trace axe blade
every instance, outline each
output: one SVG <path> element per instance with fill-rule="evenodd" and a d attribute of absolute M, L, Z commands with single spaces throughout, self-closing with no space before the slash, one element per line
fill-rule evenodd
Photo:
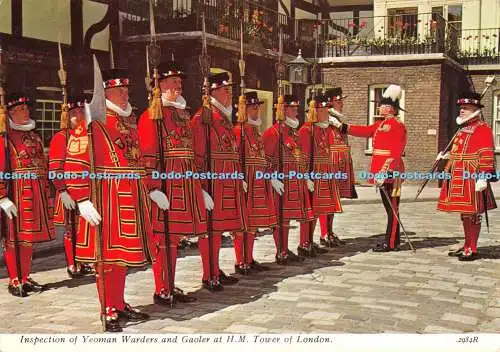
<path fill-rule="evenodd" d="M 99 64 L 95 55 L 93 55 L 94 69 L 94 86 L 93 95 L 92 99 L 90 103 L 85 103 L 85 114 L 86 118 L 87 126 L 93 121 L 98 120 L 104 120 L 106 109 L 105 96 L 102 75 Z"/>

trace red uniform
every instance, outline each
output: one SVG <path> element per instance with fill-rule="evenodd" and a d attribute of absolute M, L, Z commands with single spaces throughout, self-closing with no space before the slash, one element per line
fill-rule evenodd
<path fill-rule="evenodd" d="M 465 235 L 464 252 L 477 253 L 477 243 L 481 225 L 481 220 L 479 214 L 485 211 L 485 203 L 484 196 L 486 195 L 486 204 L 488 211 L 497 207 L 490 185 L 483 192 L 475 192 L 476 177 L 482 174 L 495 173 L 495 162 L 493 136 L 492 130 L 486 122 L 476 119 L 460 129 L 454 138 L 449 160 L 444 170 L 451 175 L 451 179 L 444 181 L 441 191 L 437 207 L 439 211 L 461 213 Z"/>
<path fill-rule="evenodd" d="M 144 183 L 141 178 L 145 175 L 145 170 L 141 163 L 137 133 L 134 126 L 135 116 L 125 117 L 120 116 L 108 109 L 104 122 L 96 121 L 91 123 L 95 168 L 96 175 L 89 175 L 90 170 L 89 147 L 89 140 L 86 129 L 71 130 L 66 153 L 65 171 L 81 176 L 76 179 L 72 177 L 66 181 L 70 195 L 78 203 L 91 199 L 91 177 L 95 176 L 97 185 L 96 193 L 100 203 L 98 211 L 103 218 L 100 224 L 103 241 L 103 256 L 105 276 L 106 306 L 120 311 L 125 308 L 123 296 L 127 266 L 145 266 L 149 257 L 148 238 L 152 233 L 149 207 Z M 76 260 L 83 262 L 96 262 L 96 247 L 95 228 L 80 217 L 76 249 Z"/>
<path fill-rule="evenodd" d="M 67 191 L 65 179 L 61 177 L 64 172 L 64 167 L 66 155 L 67 142 L 69 131 L 61 130 L 54 135 L 50 143 L 49 150 L 49 171 L 53 173 L 55 177 L 50 178 L 56 192 L 54 207 L 54 224 L 64 226 L 65 230 L 63 237 L 66 258 L 68 267 L 75 265 L 74 261 L 72 227 L 71 219 L 76 222 L 76 220 L 74 213 L 76 212 L 65 209 L 60 194 L 62 192 Z M 73 217 L 71 216 L 71 212 L 73 212 Z M 75 224 L 75 232 L 76 230 L 76 223 Z"/>
<path fill-rule="evenodd" d="M 266 156 L 269 160 L 271 173 L 279 170 L 279 149 L 281 146 L 282 154 L 282 169 L 285 176 L 292 172 L 300 173 L 305 170 L 303 158 L 299 143 L 299 136 L 296 129 L 290 127 L 283 123 L 282 128 L 283 143 L 280 147 L 279 139 L 280 129 L 280 124 L 276 123 L 263 133 L 263 139 Z M 284 184 L 284 192 L 282 196 L 283 208 L 283 218 L 278 220 L 283 226 L 283 230 L 282 253 L 277 254 L 287 257 L 288 247 L 289 220 L 306 221 L 311 221 L 313 217 L 309 196 L 305 180 L 294 177 L 286 177 L 282 180 Z M 279 248 L 279 228 L 274 229 L 274 237 L 277 249 Z M 280 197 L 275 191 L 274 196 L 275 206 L 278 213 L 279 211 L 279 201 Z"/>
<path fill-rule="evenodd" d="M 205 235 L 207 231 L 206 213 L 200 180 L 186 177 L 188 172 L 194 173 L 196 170 L 193 147 L 193 138 L 190 126 L 190 117 L 186 111 L 170 107 L 163 107 L 162 133 L 164 146 L 163 146 L 165 173 L 179 173 L 183 178 L 166 179 L 166 195 L 170 202 L 170 206 L 168 210 L 168 233 L 170 237 L 170 251 L 173 277 L 175 272 L 177 249 L 179 241 L 185 236 Z M 147 182 L 149 190 L 161 189 L 161 180 L 152 176 L 153 171 L 161 172 L 157 121 L 150 118 L 149 112 L 147 109 L 142 115 L 139 121 L 139 143 L 145 163 L 147 174 Z M 168 274 L 164 275 L 166 263 L 164 216 L 164 212 L 152 201 L 152 218 L 156 251 L 154 255 L 155 260 L 153 267 L 157 294 L 163 291 L 168 295 Z"/>
<path fill-rule="evenodd" d="M 232 123 L 216 107 L 212 107 L 212 117 L 210 125 L 211 160 L 207 159 L 206 125 L 203 123 L 201 113 L 203 109 L 199 109 L 193 117 L 191 122 L 196 168 L 203 175 L 209 171 L 217 177 L 211 181 L 212 189 L 208 190 L 208 182 L 205 178 L 201 180 L 202 186 L 211 196 L 214 202 L 214 207 L 212 211 L 213 245 L 213 273 L 218 279 L 219 268 L 218 259 L 222 236 L 222 232 L 242 232 L 245 228 L 246 205 L 242 181 L 238 174 L 241 170 Z M 208 238 L 201 238 L 199 243 L 201 253 L 208 253 L 209 249 Z M 203 261 L 203 280 L 209 280 L 210 266 L 209 262 Z"/>
<path fill-rule="evenodd" d="M 243 247 L 244 245 L 242 236 L 238 236 L 235 240 L 235 248 L 237 264 L 246 264 L 250 265 L 253 261 L 253 246 L 256 232 L 258 228 L 274 228 L 277 224 L 276 210 L 274 204 L 273 191 L 270 181 L 263 178 L 256 178 L 258 172 L 265 173 L 269 171 L 266 158 L 261 134 L 257 126 L 246 123 L 244 125 L 243 134 L 241 124 L 237 125 L 234 129 L 237 144 L 242 163 L 244 162 L 245 170 L 245 179 L 248 184 L 248 188 L 246 194 L 246 203 L 248 214 L 248 235 L 246 251 L 247 255 L 246 262 L 244 262 Z M 244 141 L 244 152 L 243 154 L 242 141 Z"/>
<path fill-rule="evenodd" d="M 48 179 L 47 161 L 43 151 L 42 139 L 34 130 L 22 131 L 9 128 L 8 135 L 11 169 L 7 171 L 7 161 L 5 157 L 5 142 L 4 137 L 0 135 L 0 171 L 15 174 L 15 178 L 10 180 L 5 177 L 0 177 L 0 199 L 8 196 L 7 187 L 9 183 L 13 188 L 13 199 L 10 199 L 18 209 L 17 216 L 13 220 L 9 220 L 9 232 L 4 238 L 4 254 L 11 282 L 21 279 L 23 283 L 27 282 L 30 272 L 32 256 L 32 244 L 56 239 L 52 215 L 52 208 L 49 204 L 48 197 L 50 193 Z M 17 273 L 14 243 L 14 220 L 17 231 L 17 238 L 20 248 L 21 274 Z M 8 220 L 3 213 L 4 220 Z"/>
<path fill-rule="evenodd" d="M 311 155 L 313 155 L 313 169 L 309 171 L 320 174 L 320 179 L 314 179 L 314 191 L 312 195 L 312 207 L 315 218 L 324 215 L 342 212 L 338 187 L 334 175 L 335 170 L 330 159 L 330 145 L 333 140 L 332 133 L 332 129 L 328 127 L 322 128 L 317 125 L 313 125 L 313 130 L 311 134 L 311 123 L 305 123 L 299 130 L 300 146 L 304 154 L 304 162 L 307 164 L 306 169 L 309 170 L 309 166 Z M 301 222 L 300 248 L 309 248 L 312 235 L 310 232 L 315 230 L 316 220 L 313 220 L 312 224 Z M 313 143 L 311 143 L 312 134 L 314 137 Z M 311 144 L 314 149 L 315 150 L 311 150 Z M 327 176 L 324 179 L 321 175 Z"/>
<path fill-rule="evenodd" d="M 348 143 L 348 136 L 344 134 L 341 134 L 338 128 L 330 126 L 331 131 L 332 129 L 330 144 L 330 155 L 333 166 L 333 171 L 336 173 L 342 173 L 341 177 L 335 179 L 339 190 L 340 197 L 352 199 L 358 197 L 355 188 L 355 181 L 353 163 L 350 151 L 351 149 Z M 330 214 L 328 215 L 319 215 L 322 239 L 328 236 L 334 236 L 332 229 L 334 214 Z"/>
<path fill-rule="evenodd" d="M 381 173 L 396 176 L 385 179 L 383 186 L 388 196 L 387 199 L 382 191 L 381 194 L 382 200 L 388 216 L 388 222 L 386 232 L 386 245 L 390 250 L 398 246 L 400 242 L 400 228 L 397 219 L 394 215 L 393 208 L 399 218 L 399 202 L 401 186 L 401 179 L 392 173 L 395 172 L 405 172 L 404 163 L 402 158 L 407 140 L 407 132 L 404 124 L 395 117 L 389 117 L 368 126 L 347 125 L 347 134 L 355 136 L 368 138 L 373 137 L 373 151 L 370 172 L 369 182 L 374 184 L 374 177 Z"/>

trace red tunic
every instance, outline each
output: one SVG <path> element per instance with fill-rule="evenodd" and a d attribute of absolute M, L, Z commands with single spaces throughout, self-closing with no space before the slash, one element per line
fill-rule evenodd
<path fill-rule="evenodd" d="M 458 212 L 466 214 L 474 214 L 484 212 L 484 202 L 483 198 L 484 192 L 475 192 L 475 185 L 476 179 L 469 175 L 478 175 L 483 172 L 486 173 L 495 172 L 494 150 L 493 135 L 491 128 L 483 121 L 477 120 L 464 127 L 461 128 L 455 137 L 450 154 L 450 158 L 445 168 L 445 172 L 451 173 L 451 180 L 445 180 L 442 187 L 438 204 L 438 210 L 448 212 Z M 486 190 L 487 198 L 487 209 L 493 209 L 497 207 L 489 182 Z"/>
<path fill-rule="evenodd" d="M 65 130 L 61 130 L 52 137 L 49 148 L 49 171 L 54 174 L 51 181 L 56 191 L 56 194 L 54 206 L 54 217 L 53 222 L 57 225 L 67 225 L 66 212 L 60 196 L 60 192 L 66 191 L 66 184 L 64 179 L 56 177 L 58 175 L 62 175 L 64 171 L 64 164 L 66 155 L 67 137 L 68 132 Z"/>
<path fill-rule="evenodd" d="M 163 136 L 165 165 L 165 173 L 178 173 L 184 177 L 177 179 L 166 179 L 166 194 L 170 204 L 168 211 L 168 230 L 170 235 L 200 235 L 206 233 L 207 229 L 206 218 L 206 213 L 200 181 L 192 177 L 188 178 L 184 176 L 189 172 L 196 173 L 193 148 L 193 140 L 189 123 L 190 115 L 184 110 L 178 110 L 172 107 L 163 107 L 163 113 L 162 132 Z M 161 179 L 153 179 L 152 171 L 161 172 L 158 134 L 157 121 L 150 119 L 148 109 L 140 117 L 138 130 L 139 136 L 139 143 L 144 160 L 147 173 L 147 184 L 150 191 L 154 189 L 161 189 Z M 154 233 L 164 234 L 164 211 L 159 208 L 156 203 L 152 202 L 152 216 Z"/>
<path fill-rule="evenodd" d="M 339 172 L 345 175 L 347 178 L 337 178 L 336 182 L 339 189 L 340 198 L 357 198 L 357 194 L 355 188 L 355 181 L 353 163 L 350 152 L 351 148 L 348 143 L 348 136 L 340 133 L 339 129 L 331 126 L 332 134 L 331 132 L 330 151 L 334 172 Z"/>
<path fill-rule="evenodd" d="M 5 177 L 0 177 L 0 198 L 7 197 L 7 184 L 12 181 L 14 195 L 12 201 L 18 209 L 17 216 L 12 221 L 16 221 L 17 231 L 17 238 L 19 242 L 34 243 L 48 241 L 55 239 L 55 231 L 52 216 L 52 207 L 49 206 L 48 197 L 50 193 L 48 178 L 47 161 L 43 151 L 43 146 L 41 138 L 35 131 L 20 131 L 9 129 L 8 134 L 10 157 L 10 175 L 17 178 L 10 180 Z M 5 142 L 4 137 L 0 135 L 0 171 L 8 173 L 5 155 Z M 14 242 L 14 234 L 12 230 L 9 235 L 9 240 Z M 10 226 L 11 231 L 14 226 Z"/>
<path fill-rule="evenodd" d="M 368 181 L 374 184 L 374 175 L 380 172 L 386 172 L 397 171 L 401 173 L 405 171 L 404 163 L 402 157 L 407 141 L 407 132 L 404 124 L 395 117 L 391 117 L 368 126 L 348 125 L 347 134 L 360 137 L 373 138 L 373 151 L 370 172 L 372 174 Z M 392 183 L 396 180 L 393 178 L 389 178 L 384 182 L 388 183 Z M 400 178 L 397 178 L 399 183 Z"/>
<path fill-rule="evenodd" d="M 232 123 L 216 108 L 212 106 L 212 120 L 210 126 L 211 160 L 207 160 L 206 127 L 202 120 L 200 108 L 193 117 L 191 123 L 196 166 L 199 173 L 206 173 L 209 168 L 207 162 L 211 162 L 210 171 L 217 174 L 218 179 L 212 179 L 212 190 L 208 191 L 208 180 L 202 179 L 202 187 L 209 192 L 214 201 L 214 207 L 212 211 L 213 231 L 241 232 L 245 229 L 246 209 L 242 179 L 237 177 L 241 171 L 234 132 Z M 220 177 L 224 174 L 224 180 Z"/>
<path fill-rule="evenodd" d="M 313 219 L 313 215 L 306 183 L 303 179 L 291 178 L 285 177 L 282 181 L 284 184 L 283 203 L 283 221 L 295 220 L 300 221 L 307 221 Z M 290 171 L 299 172 L 304 172 L 304 168 L 301 151 L 298 142 L 299 137 L 296 129 L 292 129 L 283 122 L 282 131 L 283 135 L 282 156 L 283 172 L 286 176 Z M 266 157 L 270 165 L 270 172 L 279 171 L 279 133 L 280 127 L 278 122 L 264 132 L 263 139 Z M 279 210 L 279 200 L 280 196 L 274 191 L 275 206 L 278 213 Z"/>
<path fill-rule="evenodd" d="M 277 223 L 276 210 L 273 201 L 273 190 L 270 181 L 263 178 L 257 178 L 257 172 L 265 173 L 269 171 L 264 150 L 264 146 L 261 134 L 257 127 L 249 124 L 245 124 L 243 137 L 245 148 L 244 156 L 245 170 L 245 179 L 248 184 L 248 189 L 246 195 L 246 202 L 248 214 L 248 231 L 255 232 L 258 228 L 275 227 Z M 241 125 L 237 125 L 234 129 L 237 145 L 242 162 L 243 162 L 241 145 L 242 143 L 242 132 Z"/>
<path fill-rule="evenodd" d="M 141 163 L 136 129 L 133 125 L 134 115 L 126 119 L 108 111 L 105 122 L 97 121 L 91 122 L 93 148 L 94 152 L 97 197 L 102 205 L 98 208 L 94 205 L 102 217 L 101 228 L 103 239 L 103 259 L 105 263 L 119 263 L 129 266 L 143 266 L 146 262 L 146 258 L 150 258 L 147 244 L 152 232 L 149 206 L 144 182 L 145 170 Z M 86 172 L 90 172 L 89 141 L 86 129 L 72 130 L 68 144 L 65 171 L 83 177 L 67 179 L 66 183 L 70 194 L 76 202 L 91 200 L 91 179 Z M 76 247 L 76 260 L 82 262 L 96 262 L 95 227 L 89 225 L 84 218 L 80 217 L 79 230 Z"/>
<path fill-rule="evenodd" d="M 314 189 L 312 203 L 312 207 L 315 217 L 326 214 L 330 214 L 338 212 L 342 212 L 342 207 L 340 201 L 340 197 L 337 184 L 333 174 L 335 171 L 330 159 L 330 145 L 333 138 L 331 127 L 324 128 L 314 125 L 312 133 L 314 137 L 313 148 L 313 170 L 309 170 L 310 159 L 311 155 L 311 123 L 305 123 L 299 130 L 299 143 L 304 155 L 304 161 L 306 166 L 306 170 L 326 176 L 319 179 L 313 179 L 314 185 Z"/>

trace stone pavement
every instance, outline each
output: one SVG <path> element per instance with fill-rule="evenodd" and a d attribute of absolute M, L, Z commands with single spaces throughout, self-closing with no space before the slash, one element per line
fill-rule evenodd
<path fill-rule="evenodd" d="M 480 239 L 480 250 L 484 259 L 465 264 L 446 255 L 449 248 L 458 246 L 463 237 L 458 215 L 437 213 L 435 202 L 402 203 L 400 215 L 418 252 L 405 251 L 382 254 L 370 252 L 370 248 L 381 238 L 377 235 L 385 230 L 384 211 L 380 204 L 353 204 L 344 206 L 344 214 L 336 215 L 335 230 L 349 240 L 347 245 L 314 259 L 308 259 L 303 265 L 282 267 L 270 263 L 272 271 L 242 278 L 236 286 L 227 286 L 223 292 L 212 294 L 202 289 L 200 278 L 201 262 L 196 249 L 189 249 L 182 252 L 178 262 L 177 285 L 187 291 L 195 292 L 199 301 L 190 304 L 179 305 L 172 309 L 152 305 L 153 279 L 151 269 L 139 270 L 129 274 L 127 279 L 126 300 L 152 314 L 152 319 L 143 323 L 129 323 L 124 331 L 128 333 L 205 333 L 228 332 L 234 333 L 329 332 L 405 332 L 412 333 L 449 332 L 500 332 L 500 223 L 498 210 L 490 213 L 490 235 L 483 229 Z M 75 280 L 68 279 L 64 267 L 64 254 L 36 259 L 33 264 L 35 280 L 51 285 L 49 291 L 22 299 L 8 295 L 5 267 L 0 269 L 0 333 L 45 333 L 54 332 L 87 333 L 100 332 L 96 288 L 92 277 Z M 274 259 L 274 244 L 271 236 L 262 236 L 256 243 L 256 260 L 271 263 Z M 228 273 L 233 272 L 234 248 L 224 247 L 222 251 L 222 268 Z M 298 227 L 291 231 L 291 247 L 294 251 L 298 238 Z M 319 226 L 315 234 L 319 237 Z"/>

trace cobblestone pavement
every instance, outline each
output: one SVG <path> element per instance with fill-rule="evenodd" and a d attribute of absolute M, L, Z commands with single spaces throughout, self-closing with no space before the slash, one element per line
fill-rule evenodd
<path fill-rule="evenodd" d="M 417 248 L 417 252 L 405 251 L 380 254 L 371 252 L 370 248 L 382 238 L 378 234 L 385 230 L 385 213 L 381 205 L 371 204 L 346 205 L 343 213 L 335 217 L 335 231 L 349 241 L 344 247 L 332 249 L 328 253 L 297 266 L 282 267 L 271 263 L 272 271 L 242 278 L 236 286 L 226 286 L 223 292 L 213 294 L 201 289 L 201 262 L 196 248 L 182 251 L 178 263 L 177 285 L 187 291 L 194 292 L 199 299 L 195 303 L 179 305 L 172 309 L 152 305 L 153 281 L 151 269 L 135 271 L 127 276 L 126 301 L 151 313 L 152 317 L 148 322 L 127 324 L 125 332 L 177 333 L 220 332 L 240 333 L 319 332 L 407 332 L 411 333 L 450 332 L 500 332 L 500 224 L 498 211 L 490 212 L 490 235 L 483 226 L 479 247 L 484 259 L 469 263 L 463 263 L 447 256 L 448 249 L 459 245 L 463 238 L 459 215 L 436 213 L 436 202 L 402 203 L 401 216 L 410 237 Z M 33 262 L 34 280 L 51 285 L 51 290 L 22 299 L 8 295 L 5 267 L 0 268 L 0 320 L 0 332 L 31 333 L 65 332 L 78 333 L 100 332 L 96 288 L 92 276 L 73 281 L 67 278 L 63 254 L 37 259 Z M 261 262 L 273 262 L 275 249 L 272 236 L 262 236 L 255 244 L 256 259 Z M 222 268 L 228 273 L 233 272 L 234 249 L 226 246 L 222 251 Z M 291 248 L 295 250 L 298 239 L 298 227 L 291 231 Z M 319 225 L 316 229 L 316 239 L 319 235 Z"/>

